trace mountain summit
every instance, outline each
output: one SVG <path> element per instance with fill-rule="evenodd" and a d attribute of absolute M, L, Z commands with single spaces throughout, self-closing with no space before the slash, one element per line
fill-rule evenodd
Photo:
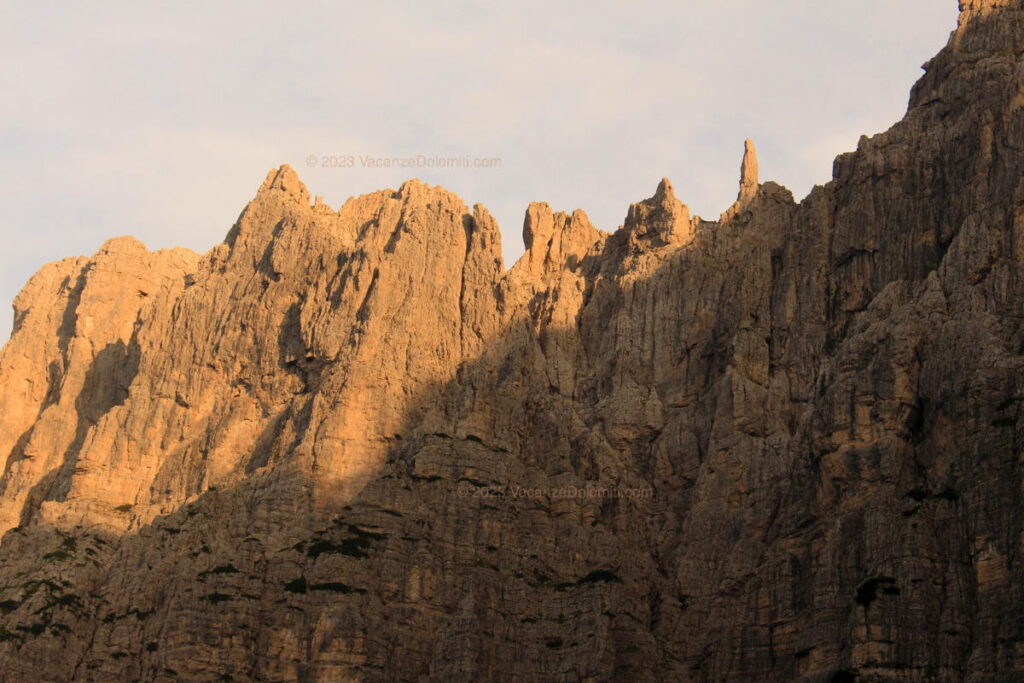
<path fill-rule="evenodd" d="M 151 252 L 132 238 L 111 239 L 94 256 L 46 265 L 15 300 L 15 329 L 0 358 L 0 679 L 14 681 L 674 680 L 679 681 L 1020 680 L 1024 673 L 1024 513 L 1024 415 L 1024 4 L 1019 0 L 962 1 L 960 26 L 914 88 L 905 119 L 835 160 L 833 180 L 798 204 L 782 186 L 760 180 L 753 142 L 745 145 L 738 199 L 716 222 L 693 217 L 668 180 L 630 208 L 619 231 L 599 232 L 584 214 L 531 203 L 524 220 L 525 254 L 506 271 L 498 226 L 486 209 L 419 180 L 349 200 L 337 210 L 314 199 L 291 167 L 273 169 L 221 244 L 201 256 L 183 249 Z"/>

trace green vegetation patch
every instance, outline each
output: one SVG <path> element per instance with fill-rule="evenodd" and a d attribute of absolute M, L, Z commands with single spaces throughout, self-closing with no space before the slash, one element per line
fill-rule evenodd
<path fill-rule="evenodd" d="M 305 594 L 309 588 L 306 580 L 304 577 L 300 577 L 285 584 L 283 589 L 289 592 L 301 594 Z"/>
<path fill-rule="evenodd" d="M 337 542 L 322 538 L 313 542 L 306 551 L 307 556 L 315 558 L 322 554 L 330 554 L 337 553 L 357 558 L 369 557 L 368 552 L 375 541 L 384 540 L 388 536 L 365 530 L 350 524 L 347 528 L 350 536 Z"/>
<path fill-rule="evenodd" d="M 618 575 L 613 571 L 601 569 L 593 571 L 588 574 L 577 581 L 578 586 L 590 583 L 614 582 L 615 583 L 622 583 L 622 582 Z"/>
<path fill-rule="evenodd" d="M 324 583 L 312 584 L 309 586 L 310 590 L 319 591 L 327 591 L 345 594 L 353 593 L 362 594 L 366 592 L 365 590 L 351 587 L 341 582 L 326 582 Z"/>
<path fill-rule="evenodd" d="M 884 595 L 896 595 L 900 594 L 900 590 L 896 585 L 896 579 L 890 576 L 881 575 L 866 579 L 858 586 L 855 597 L 856 602 L 866 608 L 879 597 L 879 591 Z"/>

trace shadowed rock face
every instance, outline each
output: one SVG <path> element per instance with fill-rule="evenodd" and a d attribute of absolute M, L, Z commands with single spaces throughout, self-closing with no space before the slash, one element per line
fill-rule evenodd
<path fill-rule="evenodd" d="M 595 229 L 581 210 L 568 215 L 534 203 L 525 214 L 525 256 L 505 272 L 497 226 L 486 210 L 419 181 L 350 200 L 338 211 L 314 202 L 290 167 L 272 171 L 225 240 L 203 257 L 181 250 L 150 253 L 129 237 L 110 241 L 91 259 L 71 259 L 42 268 L 16 300 L 16 330 L 0 355 L 0 528 L 0 678 L 7 680 L 465 680 L 694 680 L 698 681 L 1019 680 L 1024 674 L 1022 465 L 1024 374 L 1024 6 L 1005 0 L 961 3 L 961 24 L 914 89 L 906 119 L 835 161 L 834 180 L 797 205 L 783 187 L 758 183 L 753 145 L 747 144 L 738 200 L 717 223 L 691 217 L 666 180 L 611 235 Z"/>

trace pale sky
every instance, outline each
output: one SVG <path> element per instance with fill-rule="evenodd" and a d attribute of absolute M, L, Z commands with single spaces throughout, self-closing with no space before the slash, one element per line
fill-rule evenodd
<path fill-rule="evenodd" d="M 521 252 L 522 216 L 529 201 L 547 201 L 558 210 L 585 209 L 598 228 L 615 230 L 631 202 L 649 197 L 662 176 L 671 178 L 679 196 L 696 213 L 713 219 L 735 199 L 743 139 L 751 136 L 759 148 L 761 178 L 787 185 L 798 199 L 830 178 L 833 157 L 855 148 L 860 135 L 883 131 L 900 118 L 921 65 L 942 47 L 956 22 L 957 0 L 755 0 L 436 2 L 126 2 L 80 3 L 0 0 L 0 334 L 5 339 L 11 327 L 10 300 L 42 264 L 72 255 L 90 255 L 109 237 L 130 234 L 154 248 L 184 246 L 203 252 L 221 241 L 270 168 L 291 163 L 313 193 L 337 208 L 346 198 L 420 178 L 487 206 L 502 225 L 507 268 Z M 500 157 L 500 168 L 370 169 L 359 158 L 414 156 Z M 350 168 L 322 168 L 322 156 L 355 157 Z"/>

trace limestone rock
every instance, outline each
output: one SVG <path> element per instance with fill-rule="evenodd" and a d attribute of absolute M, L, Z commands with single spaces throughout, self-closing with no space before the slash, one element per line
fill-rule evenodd
<path fill-rule="evenodd" d="M 675 197 L 673 186 L 667 178 L 662 178 L 654 195 L 648 199 L 630 206 L 624 225 L 626 231 L 637 244 L 648 243 L 657 246 L 679 246 L 689 241 L 693 233 L 693 226 L 688 207 Z"/>
<path fill-rule="evenodd" d="M 1024 69 L 1024 8 L 1019 0 L 963 1 L 960 26 L 915 87 L 905 119 L 835 160 L 832 181 L 797 204 L 785 188 L 759 180 L 753 144 L 746 145 L 738 201 L 717 223 L 693 219 L 668 182 L 629 209 L 623 227 L 611 235 L 595 229 L 584 214 L 531 204 L 523 225 L 526 253 L 505 271 L 497 224 L 485 208 L 418 181 L 351 199 L 337 210 L 314 200 L 291 168 L 273 169 L 221 244 L 201 257 L 182 250 L 151 252 L 127 237 L 108 242 L 93 256 L 44 266 L 17 297 L 14 333 L 0 355 L 0 676 L 3 680 L 288 681 L 388 680 L 1011 681 L 1024 677 L 1024 591 L 1021 445 L 1024 441 Z"/>
<path fill-rule="evenodd" d="M 728 222 L 736 218 L 754 199 L 760 190 L 759 175 L 759 166 L 757 158 L 756 148 L 752 140 L 746 139 L 744 145 L 744 155 L 742 159 L 738 194 L 735 203 L 718 219 L 723 223 Z"/>
<path fill-rule="evenodd" d="M 759 187 L 759 169 L 755 145 L 752 140 L 748 139 L 745 142 L 744 155 L 741 166 L 741 171 L 740 188 L 737 200 L 743 202 L 748 202 L 756 195 Z"/>
<path fill-rule="evenodd" d="M 566 269 L 575 270 L 591 247 L 601 239 L 601 233 L 593 227 L 584 211 L 578 209 L 570 215 L 560 212 L 553 212 L 546 203 L 532 203 L 527 210 L 524 223 L 523 234 L 525 255 L 519 268 L 535 278 L 541 279 L 548 274 L 559 273 Z"/>

